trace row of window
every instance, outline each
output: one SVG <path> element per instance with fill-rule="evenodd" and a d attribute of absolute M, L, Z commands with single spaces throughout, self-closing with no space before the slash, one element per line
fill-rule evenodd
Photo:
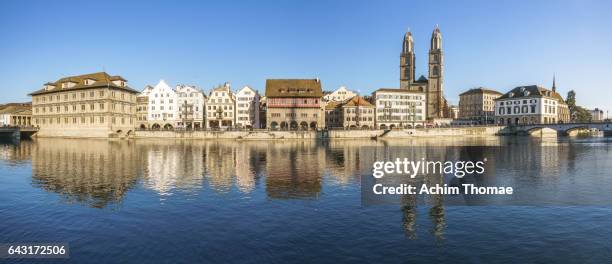
<path fill-rule="evenodd" d="M 64 124 L 94 124 L 96 123 L 101 124 L 105 124 L 105 116 L 101 116 L 97 117 L 92 116 L 88 117 L 74 117 L 70 118 L 68 117 L 60 118 L 61 117 L 53 118 L 34 118 L 34 123 L 37 125 L 43 125 L 50 124 L 48 125 L 59 124 L 57 125 Z M 118 120 L 122 124 L 126 124 L 128 121 L 130 125 L 134 121 L 130 118 L 121 117 L 121 118 L 112 117 L 110 119 L 112 124 L 116 124 Z"/>
<path fill-rule="evenodd" d="M 233 117 L 233 112 L 225 112 L 221 113 L 213 112 L 208 112 L 207 116 L 210 117 Z"/>
<path fill-rule="evenodd" d="M 346 121 L 359 121 L 357 120 L 364 121 L 373 121 L 373 118 L 371 117 L 363 117 L 359 118 L 353 117 L 348 117 L 347 116 Z"/>
<path fill-rule="evenodd" d="M 419 113 L 419 114 L 423 112 L 423 110 L 419 108 L 420 109 L 413 109 L 415 110 L 408 108 L 400 108 L 402 109 L 395 108 L 391 108 L 389 109 L 382 109 L 382 111 L 377 111 L 377 113 Z"/>
<path fill-rule="evenodd" d="M 171 113 L 164 113 L 160 114 L 151 114 L 151 118 L 153 119 L 164 118 L 164 119 L 168 118 L 172 118 L 175 116 Z"/>
<path fill-rule="evenodd" d="M 295 118 L 297 117 L 296 113 L 285 113 L 285 118 Z M 279 113 L 270 113 L 271 117 L 281 117 L 281 114 Z M 300 113 L 300 118 L 308 118 L 308 114 L 306 113 Z M 317 118 L 319 114 L 315 113 L 311 115 L 313 116 L 311 117 Z"/>
<path fill-rule="evenodd" d="M 308 104 L 319 104 L 319 99 L 317 98 L 305 98 L 307 99 L 301 98 L 270 98 L 267 102 L 272 105 L 278 104 L 283 105 Z"/>
<path fill-rule="evenodd" d="M 166 107 L 162 105 L 157 108 L 161 111 L 162 111 L 166 110 Z M 172 111 L 173 110 L 173 106 L 169 106 L 168 105 L 167 110 Z M 151 106 L 151 110 L 154 111 L 156 110 L 156 107 L 155 106 Z"/>
<path fill-rule="evenodd" d="M 357 113 L 355 112 L 363 113 L 367 113 L 371 114 L 375 111 L 372 109 L 359 109 L 347 108 L 346 111 L 346 113 Z M 360 111 L 355 111 L 358 110 Z"/>
<path fill-rule="evenodd" d="M 53 95 L 41 96 L 34 96 L 33 101 L 34 99 L 34 103 L 59 102 L 63 99 L 64 101 L 75 100 L 80 100 L 88 98 L 91 99 L 96 99 L 105 98 L 106 94 L 104 90 L 101 90 L 96 92 L 94 91 L 76 93 L 78 92 L 70 92 L 58 93 Z M 126 92 L 118 91 L 111 91 L 111 98 L 118 98 L 117 95 L 118 93 L 120 98 L 123 100 L 127 99 L 134 100 L 134 95 Z"/>
<path fill-rule="evenodd" d="M 195 97 L 196 95 L 196 93 L 192 93 L 194 92 L 188 94 L 186 93 L 180 93 L 178 94 L 180 98 L 181 97 Z"/>
<path fill-rule="evenodd" d="M 212 105 L 213 106 L 209 105 L 207 106 L 208 110 L 213 110 L 213 111 L 218 109 L 229 110 L 233 110 L 233 108 L 230 104 L 229 106 L 227 105 L 220 106 Z"/>
<path fill-rule="evenodd" d="M 47 113 L 47 112 L 51 113 L 55 112 L 56 113 L 74 113 L 81 109 L 78 113 L 90 111 L 104 111 L 106 103 L 102 103 L 96 104 L 92 103 L 87 105 L 85 104 L 81 104 L 80 107 L 76 104 L 72 105 L 63 105 L 63 107 L 58 105 L 54 107 L 53 106 L 37 107 L 33 107 L 35 113 Z M 110 104 L 111 110 L 115 110 L 119 109 L 123 112 L 126 112 L 126 110 L 132 111 L 133 107 L 126 104 L 120 104 L 120 108 L 117 103 L 112 103 L 114 104 Z M 98 105 L 98 107 L 95 106 Z"/>
<path fill-rule="evenodd" d="M 381 94 L 376 96 L 376 99 L 380 100 L 381 99 L 387 99 L 406 100 L 424 100 L 424 97 L 420 95 L 393 95 L 385 94 Z"/>
<path fill-rule="evenodd" d="M 159 104 L 163 104 L 165 103 L 164 99 L 160 99 L 159 102 Z M 169 99 L 168 102 L 168 103 L 172 104 L 173 103 L 173 99 Z M 155 100 L 151 100 L 150 103 L 151 104 L 155 104 L 156 101 Z"/>
<path fill-rule="evenodd" d="M 377 101 L 379 102 L 378 105 L 379 107 L 383 107 L 402 106 L 408 106 L 413 107 L 418 106 L 422 106 L 424 102 L 420 101 L 414 102 L 415 101 L 410 102 L 404 101 Z"/>
<path fill-rule="evenodd" d="M 505 107 L 501 107 L 497 110 L 499 115 L 512 114 L 527 114 L 525 113 L 535 114 L 536 112 L 536 105 L 522 105 L 524 106 Z M 547 114 L 556 114 L 556 108 L 553 106 L 545 106 L 544 109 L 544 113 Z"/>
<path fill-rule="evenodd" d="M 240 101 L 253 101 L 254 97 L 238 97 L 237 100 Z"/>
<path fill-rule="evenodd" d="M 211 103 L 227 103 L 225 104 L 233 103 L 229 100 L 231 99 L 225 98 L 226 99 L 220 98 L 216 99 L 212 98 L 208 100 L 209 105 Z"/>
<path fill-rule="evenodd" d="M 526 100 L 528 99 L 524 99 L 522 100 L 504 101 L 500 102 L 500 103 L 501 106 L 506 105 L 510 105 L 515 104 L 513 105 L 522 104 L 520 103 L 525 104 L 531 103 L 529 104 L 537 103 L 537 101 L 536 99 L 532 99 Z M 548 104 L 555 105 L 557 104 L 557 101 L 555 100 L 543 99 L 544 104 Z"/>
<path fill-rule="evenodd" d="M 379 115 L 377 118 L 378 121 L 417 121 L 424 120 L 422 116 L 402 115 L 397 115 L 389 116 Z"/>

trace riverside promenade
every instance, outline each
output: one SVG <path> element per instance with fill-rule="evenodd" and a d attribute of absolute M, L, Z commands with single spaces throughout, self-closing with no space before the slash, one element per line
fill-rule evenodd
<path fill-rule="evenodd" d="M 321 130 L 267 130 L 263 129 L 218 131 L 212 130 L 136 130 L 133 137 L 137 139 L 154 138 L 181 139 L 223 139 L 246 140 L 311 139 L 356 139 L 399 138 L 427 137 L 470 136 L 491 136 L 498 135 L 504 127 L 500 126 L 482 126 L 480 127 L 452 127 L 430 128 L 375 130 L 345 130 L 341 129 Z"/>
<path fill-rule="evenodd" d="M 567 124 L 542 124 L 503 126 L 461 126 L 424 128 L 362 129 L 340 129 L 304 130 L 232 129 L 228 130 L 212 130 L 208 129 L 194 130 L 175 129 L 167 130 L 136 130 L 130 133 L 118 134 L 114 133 L 107 138 L 114 139 L 187 139 L 234 140 L 309 140 L 332 139 L 394 139 L 428 137 L 470 137 L 493 136 L 532 136 L 536 137 L 565 136 L 578 136 L 598 134 L 612 135 L 612 123 L 569 123 Z M 71 138 L 75 137 L 53 136 L 37 133 L 34 137 L 48 137 Z M 89 137 L 85 135 L 77 138 L 97 138 L 94 136 Z"/>

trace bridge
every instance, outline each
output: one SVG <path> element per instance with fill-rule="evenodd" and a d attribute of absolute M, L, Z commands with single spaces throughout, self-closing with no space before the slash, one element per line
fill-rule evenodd
<path fill-rule="evenodd" d="M 19 140 L 22 138 L 28 138 L 30 137 L 37 132 L 38 132 L 38 128 L 34 127 L 27 127 L 7 126 L 3 126 L 5 127 L 0 127 L 0 139 L 8 139 Z"/>
<path fill-rule="evenodd" d="M 612 122 L 594 122 L 590 123 L 566 123 L 544 124 L 523 124 L 508 126 L 506 132 L 517 134 L 523 134 L 540 136 L 545 135 L 552 135 L 575 136 L 585 132 L 601 131 L 601 133 L 608 134 L 612 134 Z"/>

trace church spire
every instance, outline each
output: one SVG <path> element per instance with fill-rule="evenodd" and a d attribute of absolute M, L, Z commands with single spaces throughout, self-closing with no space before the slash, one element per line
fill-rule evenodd
<path fill-rule="evenodd" d="M 430 50 L 441 50 L 442 48 L 442 37 L 441 32 L 438 25 L 436 24 L 435 28 L 433 31 L 431 39 L 431 43 Z"/>
<path fill-rule="evenodd" d="M 553 74 L 553 78 L 552 89 L 553 92 L 556 92 L 556 87 L 555 74 Z"/>
<path fill-rule="evenodd" d="M 414 43 L 410 30 L 408 30 L 405 34 L 403 42 L 402 53 L 410 53 L 414 52 Z"/>

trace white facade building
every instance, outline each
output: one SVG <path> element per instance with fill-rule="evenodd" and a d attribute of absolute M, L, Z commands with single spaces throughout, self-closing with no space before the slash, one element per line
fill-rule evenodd
<path fill-rule="evenodd" d="M 377 90 L 372 94 L 375 102 L 376 112 L 376 126 L 379 128 L 393 128 L 395 127 L 402 128 L 422 126 L 426 119 L 426 113 L 425 109 L 426 105 L 426 95 L 422 92 L 398 89 L 390 89 L 382 88 Z"/>
<path fill-rule="evenodd" d="M 178 106 L 178 114 L 177 127 L 189 129 L 198 129 L 204 127 L 205 99 L 206 101 L 204 94 L 193 86 L 181 85 L 176 86 L 176 93 L 178 100 L 177 102 Z"/>
<path fill-rule="evenodd" d="M 358 95 L 358 94 L 350 90 L 348 90 L 346 86 L 340 86 L 338 89 L 331 93 L 324 95 L 323 98 L 326 102 L 327 101 L 343 102 L 354 97 Z"/>
<path fill-rule="evenodd" d="M 227 128 L 235 126 L 235 97 L 230 88 L 230 84 L 228 82 L 223 85 L 215 88 L 210 91 L 209 96 L 206 102 L 206 128 Z"/>
<path fill-rule="evenodd" d="M 596 108 L 592 110 L 590 110 L 590 111 L 592 118 L 591 120 L 595 122 L 600 122 L 605 120 L 603 119 L 605 119 L 603 110 Z"/>
<path fill-rule="evenodd" d="M 501 125 L 520 124 L 545 124 L 563 122 L 567 122 L 569 118 L 567 107 L 562 98 L 558 93 L 535 85 L 517 87 L 495 100 L 495 114 L 496 122 Z"/>
<path fill-rule="evenodd" d="M 170 129 L 175 127 L 178 119 L 178 115 L 177 96 L 175 92 L 164 80 L 160 80 L 158 84 L 150 91 L 148 97 L 149 101 L 148 116 L 148 121 L 150 124 L 152 129 Z"/>
<path fill-rule="evenodd" d="M 236 98 L 235 104 L 236 114 L 236 126 L 246 128 L 260 128 L 259 109 L 259 105 L 260 97 L 259 92 L 255 90 L 248 86 L 245 86 L 237 92 L 235 96 Z"/>

